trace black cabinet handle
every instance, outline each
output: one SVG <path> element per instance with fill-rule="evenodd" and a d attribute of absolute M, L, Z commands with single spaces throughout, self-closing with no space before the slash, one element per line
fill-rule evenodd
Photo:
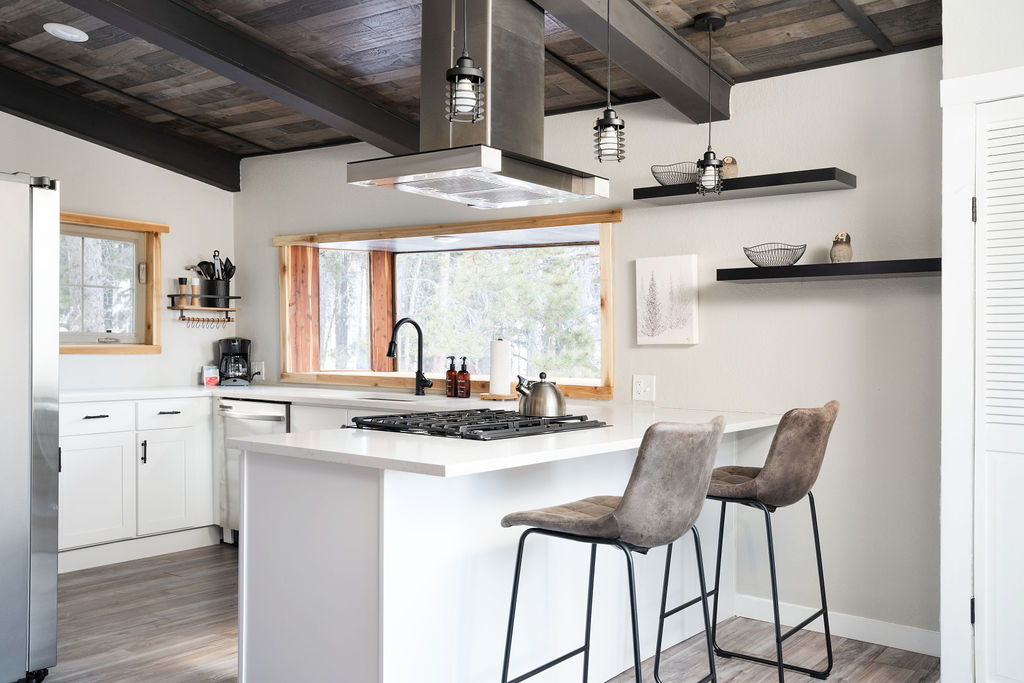
<path fill-rule="evenodd" d="M 111 417 L 107 414 L 101 414 L 97 415 L 87 415 L 82 418 L 86 420 L 97 419 L 102 419 Z"/>
<path fill-rule="evenodd" d="M 176 415 L 181 414 L 181 410 L 172 410 L 170 411 L 160 411 L 159 410 L 158 415 Z"/>
<path fill-rule="evenodd" d="M 147 463 L 147 440 L 143 440 L 141 444 L 142 448 L 142 452 L 141 461 L 143 464 Z"/>
<path fill-rule="evenodd" d="M 58 473 L 61 473 L 62 469 L 62 449 L 60 446 L 58 449 Z"/>

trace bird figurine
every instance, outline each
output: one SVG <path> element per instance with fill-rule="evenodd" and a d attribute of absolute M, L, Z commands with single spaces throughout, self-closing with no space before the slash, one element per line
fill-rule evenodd
<path fill-rule="evenodd" d="M 849 233 L 841 232 L 835 235 L 832 246 L 830 250 L 830 258 L 832 263 L 844 263 L 852 261 L 852 253 L 851 238 Z"/>
<path fill-rule="evenodd" d="M 722 159 L 722 169 L 721 173 L 723 179 L 736 178 L 738 175 L 738 166 L 736 160 L 733 156 L 727 156 Z"/>

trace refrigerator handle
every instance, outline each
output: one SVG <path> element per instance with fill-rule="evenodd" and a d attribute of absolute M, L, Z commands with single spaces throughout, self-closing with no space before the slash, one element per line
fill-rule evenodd
<path fill-rule="evenodd" d="M 142 452 L 141 461 L 143 464 L 147 463 L 147 440 L 143 440 L 141 443 L 142 448 Z"/>
<path fill-rule="evenodd" d="M 58 473 L 61 473 L 62 469 L 62 448 L 58 446 Z"/>

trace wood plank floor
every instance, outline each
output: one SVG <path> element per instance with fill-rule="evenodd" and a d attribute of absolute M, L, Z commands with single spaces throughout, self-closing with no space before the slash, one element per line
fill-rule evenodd
<path fill-rule="evenodd" d="M 228 683 L 237 681 L 237 547 L 220 545 L 60 575 L 59 585 L 58 626 L 58 663 L 46 683 L 149 683 Z M 834 636 L 835 668 L 829 680 L 863 683 L 931 683 L 939 680 L 937 658 Z M 661 667 L 664 683 L 686 683 L 702 676 L 707 665 L 702 633 L 667 650 Z M 720 624 L 720 645 L 772 657 L 772 625 L 737 617 Z M 772 683 L 778 680 L 774 669 L 739 660 L 717 658 L 719 682 Z M 787 640 L 785 654 L 795 664 L 819 668 L 824 664 L 823 635 L 806 632 Z M 805 683 L 815 679 L 787 672 L 786 683 Z M 632 669 L 612 679 L 611 683 L 633 683 Z M 653 681 L 652 659 L 644 663 L 644 681 Z M 578 673 L 568 674 L 566 680 L 574 680 Z M 567 663 L 567 670 L 579 671 Z"/>
<path fill-rule="evenodd" d="M 58 589 L 58 665 L 52 669 L 46 683 L 183 682 L 237 682 L 237 548 L 224 544 L 59 575 Z"/>

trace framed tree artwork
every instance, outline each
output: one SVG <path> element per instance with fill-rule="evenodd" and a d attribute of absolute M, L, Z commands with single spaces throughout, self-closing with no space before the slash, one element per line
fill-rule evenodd
<path fill-rule="evenodd" d="M 697 344 L 699 340 L 698 331 L 698 305 L 697 254 L 636 259 L 637 337 L 637 343 L 641 345 L 662 344 Z"/>

